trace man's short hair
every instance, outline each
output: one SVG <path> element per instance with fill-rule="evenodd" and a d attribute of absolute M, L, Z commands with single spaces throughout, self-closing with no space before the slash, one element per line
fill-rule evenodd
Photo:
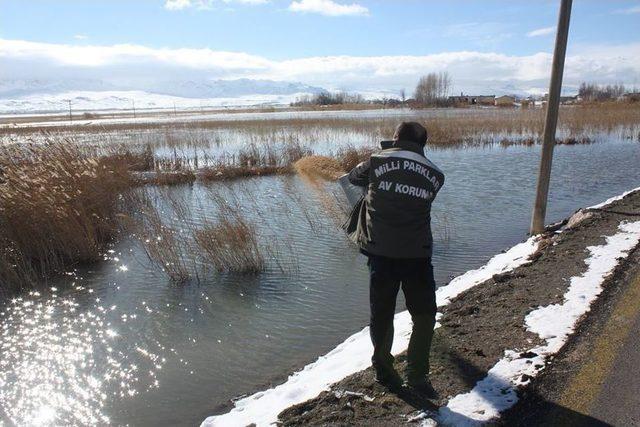
<path fill-rule="evenodd" d="M 427 129 L 419 123 L 415 122 L 402 122 L 397 128 L 394 135 L 394 140 L 398 141 L 398 140 L 414 142 L 424 146 L 426 144 L 428 136 Z"/>

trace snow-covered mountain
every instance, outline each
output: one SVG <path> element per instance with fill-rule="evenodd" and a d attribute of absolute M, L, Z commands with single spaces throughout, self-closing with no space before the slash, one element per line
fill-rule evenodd
<path fill-rule="evenodd" d="M 188 98 L 214 98 L 221 97 L 230 98 L 251 95 L 289 95 L 295 93 L 319 93 L 325 89 L 296 82 L 242 79 L 230 80 L 168 80 L 160 81 L 154 80 L 142 81 L 116 82 L 94 79 L 50 80 L 33 79 L 29 80 L 11 79 L 13 80 L 0 80 L 0 99 L 39 94 L 52 94 L 77 91 L 137 91 Z"/>
<path fill-rule="evenodd" d="M 60 80 L 24 79 L 5 79 L 0 81 L 0 100 L 23 97 L 31 95 L 44 94 L 54 94 L 73 91 L 101 91 L 116 90 L 117 88 L 113 85 L 104 81 L 95 79 Z"/>
<path fill-rule="evenodd" d="M 0 113 L 51 112 L 68 110 L 70 100 L 72 108 L 78 110 L 129 109 L 135 104 L 135 108 L 193 108 L 219 106 L 238 106 L 288 104 L 303 95 L 320 93 L 325 89 L 296 82 L 242 79 L 232 80 L 192 80 L 138 81 L 118 82 L 95 79 L 51 80 L 34 79 L 28 80 L 0 80 Z"/>
<path fill-rule="evenodd" d="M 153 87 L 145 87 L 145 85 L 137 85 L 140 89 L 150 92 L 174 96 L 190 98 L 228 98 L 245 96 L 250 95 L 289 95 L 297 93 L 319 93 L 323 91 L 323 88 L 311 86 L 302 83 L 265 80 L 238 79 L 236 80 L 190 81 L 167 81 L 154 84 Z"/>
<path fill-rule="evenodd" d="M 46 113 L 67 112 L 70 106 L 75 113 L 110 110 L 119 110 L 168 109 L 176 108 L 181 110 L 223 107 L 242 107 L 265 106 L 287 105 L 307 93 L 295 93 L 283 95 L 260 95 L 262 94 L 231 97 L 201 98 L 188 98 L 137 91 L 73 91 L 51 94 L 35 94 L 12 98 L 0 98 L 0 114 L 31 113 Z"/>

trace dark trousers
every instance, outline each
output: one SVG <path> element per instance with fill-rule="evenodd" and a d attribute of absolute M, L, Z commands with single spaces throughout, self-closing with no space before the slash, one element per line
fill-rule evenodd
<path fill-rule="evenodd" d="M 379 372 L 383 373 L 393 368 L 394 359 L 391 353 L 394 332 L 393 323 L 397 295 L 401 285 L 404 292 L 407 308 L 412 318 L 413 327 L 407 354 L 407 375 L 411 378 L 421 378 L 429 374 L 429 354 L 435 321 L 436 310 L 435 283 L 431 258 L 403 259 L 369 255 L 370 287 L 370 306 L 371 310 L 370 333 L 374 349 L 372 360 L 374 368 Z"/>

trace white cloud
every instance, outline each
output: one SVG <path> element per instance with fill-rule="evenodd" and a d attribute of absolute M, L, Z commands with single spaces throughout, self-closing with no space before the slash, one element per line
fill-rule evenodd
<path fill-rule="evenodd" d="M 340 4 L 332 0 L 298 0 L 291 3 L 288 9 L 293 12 L 306 13 L 315 13 L 330 16 L 365 16 L 369 15 L 369 9 L 357 3 L 347 4 Z"/>
<path fill-rule="evenodd" d="M 270 0 L 166 0 L 164 6 L 166 10 L 177 11 L 192 8 L 200 10 L 208 10 L 214 7 L 216 3 L 221 3 L 228 4 L 232 3 L 249 4 L 261 4 L 268 3 Z"/>
<path fill-rule="evenodd" d="M 0 40 L 0 58 L 4 61 L 15 61 L 32 60 L 44 62 L 54 68 L 59 67 L 85 69 L 98 69 L 102 67 L 116 67 L 124 69 L 129 68 L 133 69 L 157 66 L 187 70 L 210 70 L 231 71 L 236 70 L 251 71 L 267 69 L 271 65 L 270 61 L 260 57 L 243 53 L 184 48 L 176 49 L 156 49 L 143 46 L 126 44 L 107 46 L 87 46 L 41 43 L 17 40 Z M 3 65 L 10 66 L 8 62 Z"/>
<path fill-rule="evenodd" d="M 529 37 L 535 37 L 549 35 L 554 33 L 556 29 L 555 25 L 550 27 L 546 27 L 537 29 L 531 31 L 526 34 Z"/>
<path fill-rule="evenodd" d="M 84 34 L 77 34 L 73 36 L 74 39 L 79 40 L 84 40 L 88 39 L 88 36 Z"/>
<path fill-rule="evenodd" d="M 192 6 L 192 4 L 191 0 L 167 0 L 165 3 L 164 7 L 169 10 L 180 10 L 188 8 Z"/>
<path fill-rule="evenodd" d="M 223 0 L 224 3 L 233 3 L 233 2 L 245 4 L 262 4 L 269 3 L 269 0 Z"/>
<path fill-rule="evenodd" d="M 53 80 L 95 79 L 114 85 L 148 89 L 157 82 L 241 78 L 298 81 L 331 89 L 358 90 L 396 90 L 404 87 L 411 90 L 420 76 L 433 71 L 447 71 L 452 75 L 455 91 L 481 91 L 511 87 L 515 91 L 546 91 L 553 56 L 547 52 L 521 56 L 471 51 L 446 52 L 421 56 L 334 56 L 295 58 L 277 61 L 241 52 L 227 52 L 208 49 L 160 49 L 137 45 L 87 46 L 42 43 L 0 39 L 0 80 L 46 79 Z M 625 83 L 631 85 L 640 73 L 640 42 L 621 45 L 592 45 L 572 48 L 567 57 L 565 71 L 565 85 L 576 86 L 582 81 L 593 81 L 603 83 Z"/>
<path fill-rule="evenodd" d="M 613 11 L 613 13 L 618 14 L 624 14 L 628 15 L 632 14 L 636 14 L 640 13 L 640 5 L 636 6 L 635 6 L 624 9 L 618 9 Z"/>

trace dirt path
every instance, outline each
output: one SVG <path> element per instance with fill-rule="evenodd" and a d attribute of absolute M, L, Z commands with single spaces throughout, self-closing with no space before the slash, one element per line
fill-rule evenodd
<path fill-rule="evenodd" d="M 507 349 L 529 349 L 541 343 L 539 337 L 525 329 L 525 316 L 535 308 L 561 302 L 568 287 L 570 278 L 583 273 L 588 269 L 584 261 L 588 254 L 585 247 L 605 244 L 605 236 L 616 234 L 621 220 L 639 220 L 619 212 L 640 212 L 640 191 L 608 206 L 605 211 L 593 211 L 589 217 L 560 234 L 550 233 L 532 262 L 502 276 L 498 276 L 461 294 L 442 310 L 441 327 L 436 331 L 432 353 L 432 382 L 441 395 L 438 399 L 429 401 L 406 390 L 396 394 L 390 393 L 375 383 L 370 369 L 355 374 L 334 385 L 330 392 L 324 392 L 316 398 L 283 411 L 279 416 L 283 425 L 311 424 L 316 425 L 386 425 L 417 421 L 422 413 L 435 411 L 453 396 L 471 390 L 476 383 L 487 375 L 487 371 L 500 360 Z M 629 266 L 622 262 L 611 280 L 605 283 L 606 290 L 616 284 L 615 278 Z M 406 366 L 403 354 L 397 360 L 397 368 L 401 373 Z"/>

